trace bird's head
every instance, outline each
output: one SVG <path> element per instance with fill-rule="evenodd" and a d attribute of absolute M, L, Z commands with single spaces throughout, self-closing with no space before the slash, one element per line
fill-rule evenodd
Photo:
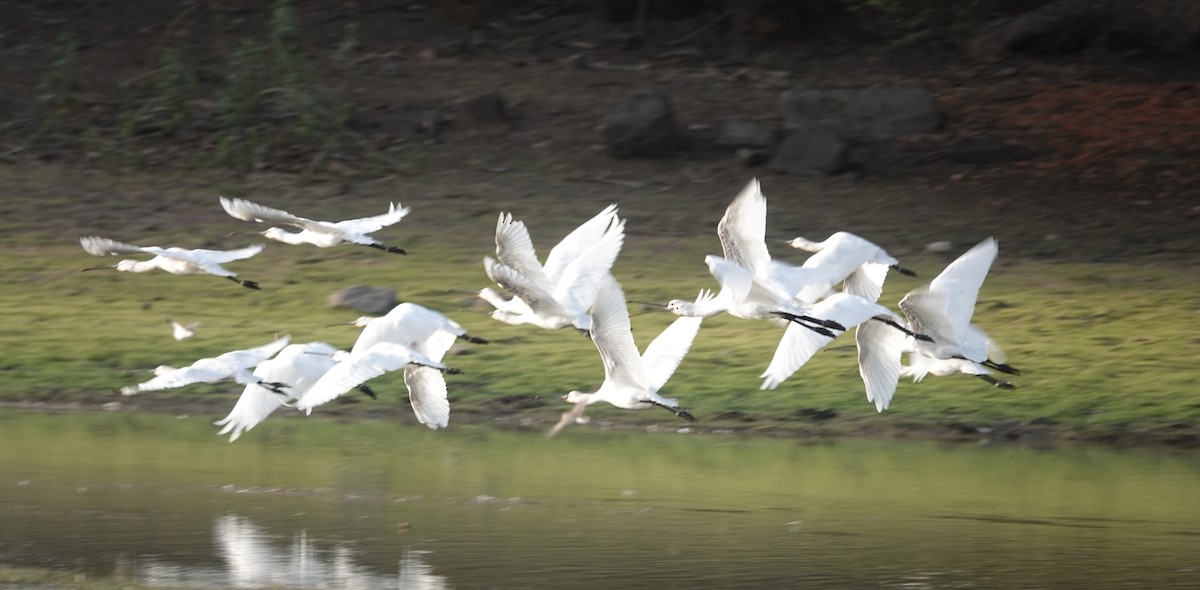
<path fill-rule="evenodd" d="M 666 310 L 677 315 L 687 315 L 693 306 L 693 303 L 680 299 L 674 299 L 667 302 L 665 306 Z"/>
<path fill-rule="evenodd" d="M 258 233 L 269 239 L 280 240 L 289 233 L 281 228 L 275 227 L 271 227 Z"/>
<path fill-rule="evenodd" d="M 572 391 L 562 396 L 562 399 L 567 402 L 574 404 L 587 400 L 590 394 L 578 391 Z"/>

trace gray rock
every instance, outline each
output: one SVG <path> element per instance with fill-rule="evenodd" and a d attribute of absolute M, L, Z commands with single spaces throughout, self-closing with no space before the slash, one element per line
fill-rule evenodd
<path fill-rule="evenodd" d="M 1019 145 L 1001 142 L 985 137 L 963 137 L 951 141 L 945 147 L 945 153 L 948 158 L 956 163 L 982 165 L 999 164 L 1030 159 L 1036 155 L 1033 151 Z"/>
<path fill-rule="evenodd" d="M 723 120 L 718 127 L 714 144 L 719 147 L 750 148 L 768 148 L 774 145 L 777 140 L 776 131 L 770 127 L 757 122 L 739 119 Z"/>
<path fill-rule="evenodd" d="M 659 93 L 645 93 L 634 97 L 613 107 L 602 117 L 603 138 L 609 154 L 616 158 L 652 158 L 668 156 L 678 151 L 682 145 L 682 138 L 667 95 Z"/>
<path fill-rule="evenodd" d="M 886 88 L 882 89 L 848 89 L 826 90 L 796 89 L 784 91 L 777 102 L 786 130 L 826 128 L 846 138 L 872 138 L 931 133 L 937 129 L 941 119 L 932 95 L 925 88 Z"/>
<path fill-rule="evenodd" d="M 398 302 L 395 291 L 389 288 L 363 285 L 355 285 L 343 289 L 330 295 L 327 302 L 330 307 L 339 307 L 352 309 L 367 313 L 384 313 L 396 306 Z"/>
<path fill-rule="evenodd" d="M 799 130 L 789 134 L 777 148 L 768 166 L 772 169 L 795 175 L 808 176 L 829 175 L 844 171 L 847 167 L 850 150 L 849 144 L 837 134 L 829 130 L 818 128 L 810 130 Z"/>

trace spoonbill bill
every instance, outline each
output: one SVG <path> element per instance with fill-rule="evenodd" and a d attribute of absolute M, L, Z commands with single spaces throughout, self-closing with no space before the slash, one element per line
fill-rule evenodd
<path fill-rule="evenodd" d="M 241 384 L 254 384 L 278 393 L 289 384 L 285 383 L 265 381 L 251 372 L 251 368 L 271 358 L 288 344 L 290 337 L 284 336 L 264 345 L 249 349 L 231 351 L 212 358 L 202 358 L 185 367 L 177 368 L 161 365 L 155 369 L 156 377 L 139 384 L 120 388 L 119 393 L 125 396 L 131 396 L 141 392 L 175 388 L 201 382 L 213 383 L 230 378 Z"/>
<path fill-rule="evenodd" d="M 285 211 L 264 206 L 244 199 L 220 197 L 220 202 L 225 211 L 234 218 L 246 221 L 282 224 L 300 228 L 300 232 L 290 232 L 278 227 L 272 227 L 260 233 L 266 238 L 294 245 L 307 244 L 325 248 L 348 244 L 360 245 L 398 254 L 406 254 L 405 250 L 379 242 L 368 235 L 401 221 L 409 212 L 409 208 L 390 204 L 388 213 L 370 217 L 333 222 L 312 220 L 294 215 Z"/>
<path fill-rule="evenodd" d="M 524 221 L 514 220 L 509 212 L 499 215 L 496 231 L 496 259 L 485 257 L 484 264 L 486 275 L 514 297 L 508 300 L 488 287 L 480 291 L 478 295 L 495 307 L 492 318 L 514 325 L 531 324 L 548 329 L 560 329 L 571 325 L 584 332 L 590 329 L 591 320 L 588 314 L 604 277 L 608 274 L 623 244 L 625 221 L 617 216 L 617 205 L 612 205 L 571 232 L 550 250 L 544 266 L 539 263 Z"/>
<path fill-rule="evenodd" d="M 153 246 L 147 247 L 133 245 L 95 236 L 80 236 L 80 243 L 85 251 L 95 256 L 150 254 L 155 255 L 151 259 L 143 261 L 127 259 L 119 261 L 116 265 L 86 268 L 81 271 L 112 269 L 120 271 L 139 273 L 159 269 L 175 275 L 194 274 L 209 274 L 225 278 L 251 289 L 260 289 L 257 282 L 238 279 L 234 273 L 224 268 L 222 264 L 251 257 L 262 251 L 265 246 L 258 244 L 235 250 L 224 251 L 199 249 L 190 250 L 176 247 L 162 248 Z"/>
<path fill-rule="evenodd" d="M 663 408 L 688 421 L 696 420 L 688 410 L 680 407 L 676 399 L 662 397 L 658 392 L 674 373 L 690 348 L 702 322 L 703 317 L 679 317 L 649 344 L 642 356 L 638 355 L 624 293 L 619 283 L 610 275 L 606 275 L 597 295 L 592 314 L 593 325 L 590 334 L 604 364 L 605 378 L 599 389 L 591 394 L 573 390 L 562 398 L 576 406 L 565 413 L 549 432 L 550 437 L 572 422 L 580 421 L 587 406 L 600 402 L 606 402 L 623 409 L 642 409 L 656 406 Z M 702 291 L 695 302 L 701 306 L 712 297 L 711 292 Z"/>

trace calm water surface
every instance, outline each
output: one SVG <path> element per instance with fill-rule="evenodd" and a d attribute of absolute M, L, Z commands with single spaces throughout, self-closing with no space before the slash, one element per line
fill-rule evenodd
<path fill-rule="evenodd" d="M 443 432 L 382 422 L 338 423 L 295 419 L 270 421 L 232 445 L 213 435 L 210 418 L 119 414 L 47 414 L 7 411 L 0 414 L 0 564 L 76 571 L 171 587 L 423 588 L 430 589 L 603 587 L 612 588 L 1200 588 L 1200 453 L 1160 449 L 1120 451 L 1078 447 L 1062 449 L 882 442 L 813 443 L 694 435 L 644 435 L 573 429 L 555 439 L 462 426 Z"/>

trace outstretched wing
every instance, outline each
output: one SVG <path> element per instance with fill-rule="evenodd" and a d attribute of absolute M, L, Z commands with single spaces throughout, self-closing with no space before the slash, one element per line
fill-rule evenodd
<path fill-rule="evenodd" d="M 336 363 L 332 358 L 337 349 L 325 343 L 315 342 L 301 345 L 291 345 L 274 358 L 258 365 L 253 374 L 261 381 L 282 383 L 288 386 L 283 395 L 256 384 L 247 385 L 230 413 L 224 418 L 213 423 L 223 427 L 217 435 L 231 434 L 229 442 L 234 442 L 245 432 L 255 427 L 287 401 L 299 397 Z"/>
<path fill-rule="evenodd" d="M 330 224 L 339 229 L 350 234 L 368 234 L 399 222 L 411 211 L 406 207 L 400 207 L 395 203 L 390 203 L 388 212 L 384 214 L 362 218 L 341 221 Z"/>
<path fill-rule="evenodd" d="M 138 246 L 96 236 L 81 236 L 79 239 L 83 249 L 90 254 L 97 256 L 132 254 L 147 254 L 151 253 L 148 249 Z"/>
<path fill-rule="evenodd" d="M 297 408 L 309 413 L 313 407 L 326 403 L 365 382 L 391 371 L 399 369 L 413 362 L 418 362 L 438 368 L 446 367 L 429 359 L 406 346 L 391 342 L 379 342 L 361 354 L 356 354 L 336 364 L 317 381 L 295 404 Z"/>
<path fill-rule="evenodd" d="M 879 301 L 890 266 L 882 263 L 867 262 L 861 265 L 846 278 L 844 285 L 844 292 L 861 297 L 870 301 Z"/>
<path fill-rule="evenodd" d="M 285 224 L 307 229 L 320 229 L 326 227 L 320 222 L 297 216 L 286 211 L 269 207 L 240 198 L 228 198 L 221 196 L 219 200 L 224 210 L 231 216 L 241 220 L 277 224 Z"/>
<path fill-rule="evenodd" d="M 676 319 L 655 338 L 647 347 L 642 356 L 642 361 L 646 374 L 650 392 L 658 392 L 672 376 L 689 350 L 700 328 L 704 317 L 688 317 L 684 316 Z M 696 305 L 704 305 L 714 297 L 710 291 L 705 290 L 700 293 L 695 302 Z"/>
<path fill-rule="evenodd" d="M 642 360 L 638 353 L 632 333 L 632 328 L 623 290 L 618 282 L 611 275 L 607 275 L 600 288 L 592 312 L 591 337 L 600 354 L 605 367 L 605 380 L 625 386 L 648 391 L 648 381 Z"/>
<path fill-rule="evenodd" d="M 865 321 L 856 327 L 856 341 L 858 349 L 858 363 L 860 375 L 865 385 L 867 399 L 875 404 L 878 413 L 887 408 L 894 394 L 900 376 L 902 355 L 907 348 L 907 334 L 881 321 Z M 888 315 L 892 320 L 900 323 L 901 319 L 893 315 Z"/>
<path fill-rule="evenodd" d="M 192 250 L 174 247 L 165 249 L 153 248 L 146 248 L 145 251 L 150 251 L 162 256 L 188 261 L 201 266 L 209 264 L 223 264 L 227 262 L 249 258 L 261 252 L 266 247 L 262 244 L 256 244 L 242 248 L 228 251 L 199 249 Z"/>
<path fill-rule="evenodd" d="M 536 282 L 531 280 L 516 270 L 489 257 L 485 257 L 484 263 L 487 276 L 511 294 L 519 298 L 538 314 L 567 316 L 567 312 L 556 300 L 553 294 L 539 286 Z"/>
<path fill-rule="evenodd" d="M 766 210 L 766 200 L 761 191 L 757 179 L 752 179 L 731 203 L 719 223 L 717 232 L 721 243 L 725 259 L 742 266 L 756 273 L 765 268 L 770 259 L 765 240 Z"/>
<path fill-rule="evenodd" d="M 760 377 L 765 379 L 761 389 L 774 389 L 810 360 L 813 355 L 834 339 L 792 322 L 788 325 L 768 367 Z M 862 298 L 842 293 L 835 293 L 805 311 L 806 315 L 825 320 L 835 321 L 847 329 L 863 322 L 876 315 L 889 313 L 885 308 Z"/>
<path fill-rule="evenodd" d="M 551 284 L 559 283 L 567 267 L 579 259 L 586 252 L 589 257 L 599 254 L 596 248 L 604 237 L 612 240 L 610 229 L 615 222 L 618 206 L 612 203 L 601 212 L 572 231 L 550 250 L 544 266 L 545 272 Z M 619 251 L 623 237 L 623 230 L 617 235 L 615 248 Z M 612 248 L 611 243 L 605 248 Z"/>
<path fill-rule="evenodd" d="M 940 342 L 935 334 L 926 332 L 926 326 L 933 322 L 944 322 L 944 326 L 937 326 L 956 344 L 962 344 L 968 335 L 968 327 L 975 308 L 979 290 L 998 252 L 998 247 L 994 238 L 989 238 L 976 245 L 953 262 L 932 281 L 927 289 L 915 291 L 904 297 L 909 301 L 908 308 L 903 300 L 900 308 L 914 321 L 909 308 L 913 308 L 923 325 L 921 332 L 934 337 L 935 342 Z"/>
<path fill-rule="evenodd" d="M 408 365 L 404 371 L 404 381 L 408 390 L 410 403 L 419 422 L 434 430 L 448 426 L 450 410 L 448 399 L 447 386 L 442 372 L 434 368 L 412 365 Z"/>
<path fill-rule="evenodd" d="M 612 225 L 587 249 L 563 268 L 550 274 L 551 280 L 555 282 L 553 293 L 554 299 L 569 313 L 573 315 L 585 313 L 593 304 L 604 277 L 608 276 L 623 244 L 625 220 L 614 218 Z"/>
<path fill-rule="evenodd" d="M 500 263 L 512 269 L 540 288 L 548 292 L 553 289 L 553 285 L 536 257 L 536 253 L 526 227 L 522 221 L 513 219 L 511 213 L 501 213 L 498 218 L 495 237 L 497 257 Z"/>

